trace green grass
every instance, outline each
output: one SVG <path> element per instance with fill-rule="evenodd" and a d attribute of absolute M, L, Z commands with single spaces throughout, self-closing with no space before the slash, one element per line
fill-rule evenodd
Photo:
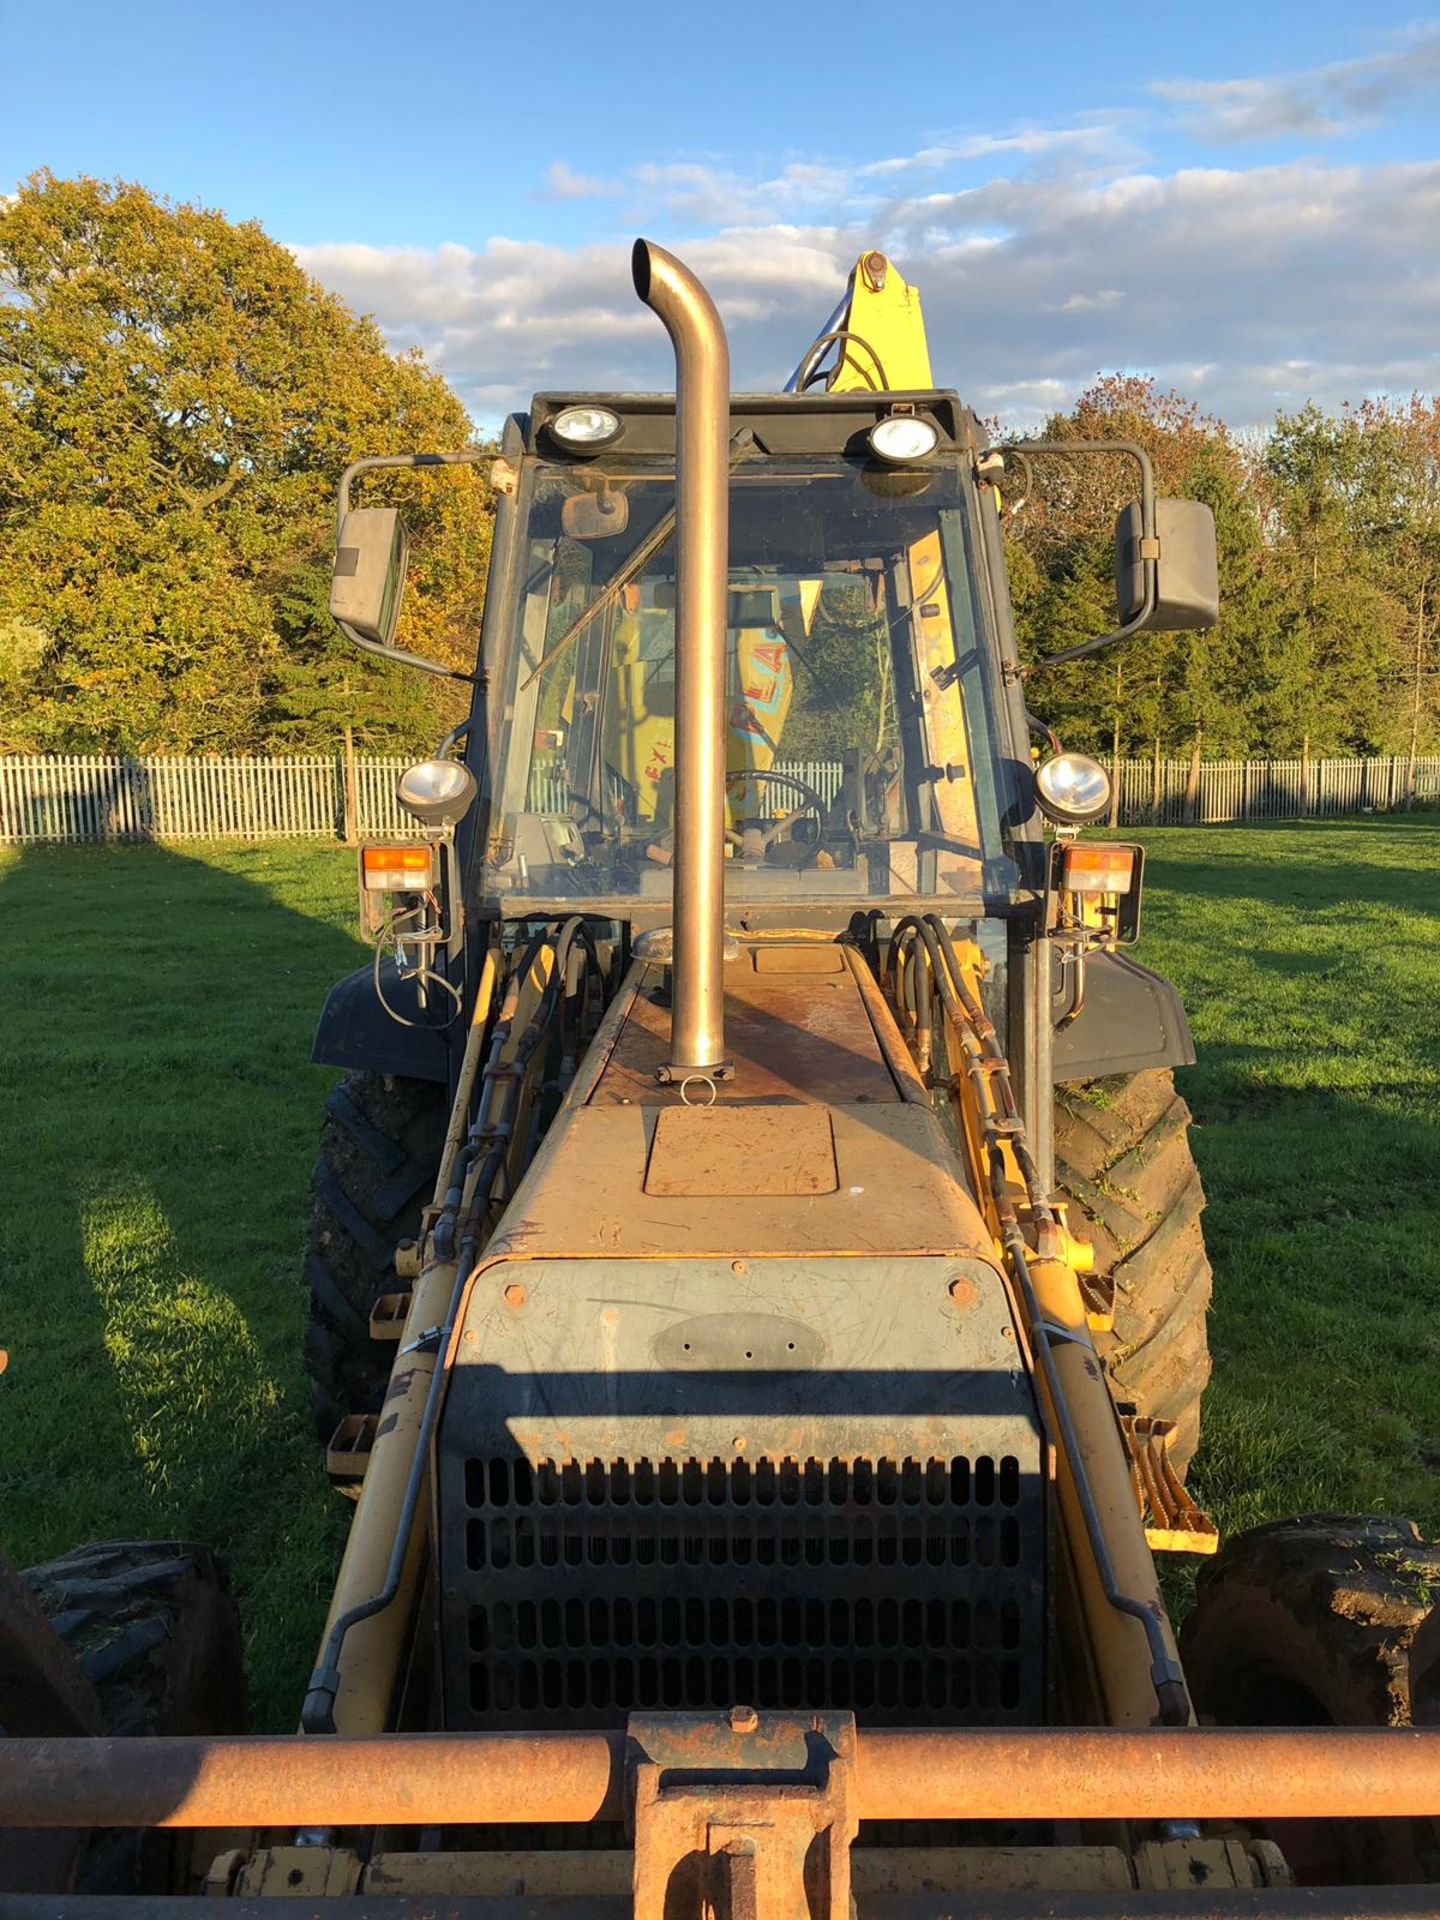
<path fill-rule="evenodd" d="M 1295 1511 L 1389 1512 L 1415 1519 L 1430 1537 L 1440 1534 L 1440 951 L 1440 825 L 1399 820 L 1149 833 L 1147 924 L 1140 957 L 1181 985 L 1197 1045 L 1198 1064 L 1176 1076 L 1197 1122 L 1192 1139 L 1209 1200 L 1204 1226 L 1217 1278 L 1210 1332 L 1215 1367 L 1192 1484 L 1226 1531 Z"/>
<path fill-rule="evenodd" d="M 326 1487 L 310 1432 L 299 1356 L 304 1304 L 298 1276 L 310 1164 L 328 1074 L 307 1065 L 313 1021 L 329 981 L 358 963 L 351 856 L 312 845 L 193 850 L 68 848 L 0 855 L 5 1133 L 0 1296 L 10 1367 L 0 1384 L 0 1542 L 23 1565 L 91 1538 L 175 1534 L 216 1542 L 229 1556 L 248 1629 L 257 1726 L 293 1725 L 350 1511 Z M 1391 1511 L 1440 1531 L 1440 826 L 1402 821 L 1150 833 L 1146 933 L 1139 956 L 1178 981 L 1190 1010 L 1201 1061 L 1179 1077 L 1196 1116 L 1195 1147 L 1210 1198 L 1207 1229 L 1217 1274 L 1212 1339 L 1217 1364 L 1193 1483 L 1227 1529 L 1296 1510 Z"/>
<path fill-rule="evenodd" d="M 291 1725 L 316 1646 L 348 1513 L 327 1486 L 312 1437 L 299 1353 L 304 1318 L 298 1263 L 320 1107 L 332 1075 L 307 1064 L 314 1019 L 329 983 L 361 958 L 354 936 L 353 858 L 336 847 L 45 849 L 0 855 L 4 1204 L 0 1211 L 0 1335 L 10 1360 L 0 1387 L 0 1545 L 24 1565 L 91 1538 L 181 1536 L 220 1544 L 230 1560 L 248 1633 L 257 1725 Z"/>

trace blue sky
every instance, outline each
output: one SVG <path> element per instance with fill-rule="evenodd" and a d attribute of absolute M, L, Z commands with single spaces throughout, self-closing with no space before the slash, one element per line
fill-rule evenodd
<path fill-rule="evenodd" d="M 155 191 L 258 219 L 318 277 L 379 319 L 396 346 L 419 341 L 485 423 L 538 386 L 665 384 L 664 339 L 630 294 L 625 255 L 636 231 L 676 244 L 708 275 L 731 327 L 737 385 L 778 385 L 832 304 L 856 255 L 874 243 L 892 252 L 925 295 L 937 373 L 983 410 L 1025 425 L 1108 368 L 1154 373 L 1239 424 L 1268 421 L 1278 405 L 1440 387 L 1440 16 L 1410 7 L 1264 4 L 1058 6 L 814 5 L 474 4 L 247 0 L 242 6 L 72 3 L 63 9 L 7 0 L 0 37 L 8 109 L 0 131 L 0 191 L 37 167 L 137 179 Z"/>

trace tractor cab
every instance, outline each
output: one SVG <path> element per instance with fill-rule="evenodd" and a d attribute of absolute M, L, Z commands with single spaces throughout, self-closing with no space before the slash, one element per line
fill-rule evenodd
<path fill-rule="evenodd" d="M 950 394 L 928 393 L 901 403 L 847 398 L 737 398 L 732 407 L 725 653 L 725 893 L 731 902 L 870 903 L 920 896 L 977 903 L 1012 894 L 1021 874 L 1014 837 L 1029 777 L 1024 745 L 1005 728 L 975 477 L 979 427 Z M 483 892 L 506 900 L 663 902 L 671 892 L 676 760 L 676 569 L 673 411 L 624 396 L 540 396 L 527 420 L 513 422 L 517 567 L 486 632 L 495 775 L 483 860 Z M 910 430 L 895 452 L 876 452 L 876 429 L 899 420 Z M 567 422 L 606 431 L 599 449 L 567 439 Z"/>

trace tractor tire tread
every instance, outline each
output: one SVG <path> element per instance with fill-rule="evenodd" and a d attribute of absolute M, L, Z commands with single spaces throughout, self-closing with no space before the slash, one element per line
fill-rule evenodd
<path fill-rule="evenodd" d="M 1320 1513 L 1260 1526 L 1232 1536 L 1197 1576 L 1195 1605 L 1181 1632 L 1182 1653 L 1199 1709 L 1222 1724 L 1240 1724 L 1233 1715 L 1250 1711 L 1248 1690 L 1269 1670 L 1305 1686 L 1336 1725 L 1408 1725 L 1411 1719 L 1406 1654 L 1416 1632 L 1440 1595 L 1440 1547 L 1427 1546 L 1412 1523 L 1381 1517 Z"/>
<path fill-rule="evenodd" d="M 124 1736 L 243 1731 L 247 1704 L 239 1620 L 223 1564 L 209 1548 L 177 1541 L 115 1541 L 86 1545 L 58 1559 L 24 1570 L 23 1578 L 54 1629 L 67 1644 L 98 1695 L 107 1735 Z"/>
<path fill-rule="evenodd" d="M 370 1337 L 368 1316 L 376 1298 L 394 1284 L 394 1256 L 401 1242 L 415 1237 L 438 1170 L 448 1112 L 445 1089 L 437 1083 L 369 1073 L 351 1073 L 327 1099 L 313 1186 L 314 1205 L 304 1270 L 309 1306 L 303 1353 L 312 1388 L 312 1410 L 317 1437 L 326 1442 L 344 1414 L 377 1412 L 383 1398 L 394 1349 Z"/>
<path fill-rule="evenodd" d="M 1168 1070 L 1154 1069 L 1057 1091 L 1055 1117 L 1056 1180 L 1073 1230 L 1093 1242 L 1095 1274 L 1111 1278 L 1116 1293 L 1114 1330 L 1095 1336 L 1118 1402 L 1176 1424 L 1170 1455 L 1182 1475 L 1200 1440 L 1200 1399 L 1211 1372 L 1205 1323 L 1213 1284 L 1201 1226 L 1204 1193 L 1189 1141 L 1190 1113 Z"/>

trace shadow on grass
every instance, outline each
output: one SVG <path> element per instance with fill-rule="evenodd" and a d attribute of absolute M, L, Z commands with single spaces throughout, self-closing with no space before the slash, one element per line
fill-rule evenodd
<path fill-rule="evenodd" d="M 309 1173 L 327 1076 L 307 1064 L 314 1019 L 329 982 L 356 964 L 357 944 L 342 925 L 353 898 L 347 861 L 312 847 L 212 849 L 193 859 L 153 844 L 120 848 L 35 848 L 0 869 L 8 1064 L 0 1083 L 8 1110 L 5 1331 L 11 1366 L 0 1385 L 5 1469 L 4 1546 L 22 1564 L 48 1558 L 88 1538 L 172 1536 L 208 1541 L 228 1557 L 249 1635 L 258 1726 L 291 1724 L 319 1631 L 344 1525 L 313 1442 L 299 1358 L 304 1304 L 299 1275 Z"/>

